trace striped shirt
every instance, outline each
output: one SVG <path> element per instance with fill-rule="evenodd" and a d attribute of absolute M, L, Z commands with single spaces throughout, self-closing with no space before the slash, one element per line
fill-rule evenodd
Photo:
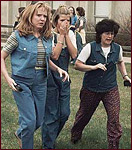
<path fill-rule="evenodd" d="M 41 67 L 46 68 L 46 52 L 44 47 L 43 46 L 42 39 L 40 38 L 38 38 L 38 43 L 37 47 L 38 49 L 37 58 L 36 67 Z M 7 39 L 7 41 L 2 50 L 8 53 L 9 54 L 11 54 L 18 46 L 18 42 L 16 37 L 15 32 L 12 32 L 11 36 Z"/>

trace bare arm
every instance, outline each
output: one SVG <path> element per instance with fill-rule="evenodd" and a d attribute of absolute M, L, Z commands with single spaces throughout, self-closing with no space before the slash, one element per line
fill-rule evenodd
<path fill-rule="evenodd" d="M 77 50 L 72 43 L 70 38 L 68 34 L 66 34 L 65 39 L 66 39 L 66 43 L 70 54 L 73 59 L 77 57 Z"/>
<path fill-rule="evenodd" d="M 124 61 L 122 61 L 117 64 L 118 66 L 118 68 L 124 80 L 126 80 L 130 81 L 131 84 L 131 80 L 127 75 L 127 73 Z"/>
<path fill-rule="evenodd" d="M 87 65 L 80 61 L 81 60 L 76 60 L 75 66 L 74 67 L 75 69 L 83 72 L 95 70 L 97 69 L 101 69 L 105 71 L 107 70 L 105 66 L 106 65 L 104 65 L 100 63 L 96 65 Z"/>
<path fill-rule="evenodd" d="M 59 57 L 63 47 L 64 40 L 65 40 L 70 54 L 72 58 L 76 58 L 77 54 L 77 50 L 72 43 L 70 38 L 68 34 L 69 32 L 69 26 L 64 23 L 66 22 L 63 22 L 58 30 L 59 30 L 59 34 L 60 34 L 58 38 L 57 44 L 56 45 L 53 49 L 53 53 L 52 58 L 56 60 L 58 60 Z M 74 36 L 73 38 L 75 38 Z"/>
<path fill-rule="evenodd" d="M 15 87 L 13 86 L 16 85 L 15 81 L 10 77 L 7 71 L 5 62 L 6 58 L 10 55 L 9 54 L 2 50 L 1 53 L 1 71 L 10 88 L 12 88 L 12 90 L 17 91 Z"/>
<path fill-rule="evenodd" d="M 63 45 L 64 41 L 64 37 L 65 39 L 64 34 L 60 34 L 59 39 L 58 37 L 58 41 L 56 45 L 53 49 L 53 53 L 52 58 L 56 60 L 58 60 L 59 57 L 62 50 Z"/>

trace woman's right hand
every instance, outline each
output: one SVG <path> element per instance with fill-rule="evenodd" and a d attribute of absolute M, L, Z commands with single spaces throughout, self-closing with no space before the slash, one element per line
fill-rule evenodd
<path fill-rule="evenodd" d="M 69 26 L 67 25 L 65 21 L 61 23 L 59 30 L 60 35 L 64 35 L 68 34 L 69 30 Z"/>
<path fill-rule="evenodd" d="M 15 81 L 10 77 L 9 77 L 6 79 L 9 86 L 13 91 L 17 91 L 17 90 L 14 85 L 17 85 Z"/>
<path fill-rule="evenodd" d="M 92 70 L 101 69 L 105 71 L 107 70 L 107 69 L 104 64 L 98 63 L 100 64 L 98 64 L 94 66 L 92 66 Z"/>

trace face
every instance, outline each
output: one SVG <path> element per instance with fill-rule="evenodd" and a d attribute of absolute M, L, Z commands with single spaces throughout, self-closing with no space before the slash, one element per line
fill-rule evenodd
<path fill-rule="evenodd" d="M 70 15 L 73 15 L 73 8 L 70 7 L 69 9 L 70 13 Z"/>
<path fill-rule="evenodd" d="M 101 45 L 104 47 L 109 47 L 111 43 L 113 40 L 114 36 L 114 32 L 105 32 L 101 34 Z"/>
<path fill-rule="evenodd" d="M 66 28 L 64 27 L 69 27 L 70 25 L 70 15 L 60 15 L 59 20 L 58 18 L 57 28 L 63 27 Z"/>
<path fill-rule="evenodd" d="M 38 11 L 37 9 L 33 15 L 32 19 L 32 23 L 35 29 L 38 30 L 42 29 L 46 22 L 47 18 L 47 9 L 46 11 L 44 7 L 40 7 L 39 9 L 38 7 Z"/>

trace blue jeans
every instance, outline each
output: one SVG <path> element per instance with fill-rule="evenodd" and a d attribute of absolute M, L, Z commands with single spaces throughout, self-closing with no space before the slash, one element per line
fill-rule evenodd
<path fill-rule="evenodd" d="M 76 32 L 76 41 L 77 45 L 78 55 L 80 53 L 83 47 L 82 39 L 78 32 Z"/>
<path fill-rule="evenodd" d="M 41 126 L 43 119 L 45 110 L 45 106 L 47 89 L 47 79 L 45 70 L 36 70 L 36 74 L 35 74 L 34 78 L 29 78 L 29 79 L 13 75 L 12 76 L 12 77 L 15 81 L 18 84 L 22 87 L 23 91 L 21 92 L 17 92 L 13 91 L 14 98 L 16 102 L 18 108 L 19 114 L 19 124 L 20 126 L 18 130 L 17 131 L 17 135 L 21 138 L 22 144 L 22 149 L 33 149 L 33 139 L 34 131 Z"/>
<path fill-rule="evenodd" d="M 42 127 L 42 138 L 43 148 L 46 149 L 53 149 L 54 147 L 55 141 L 57 137 L 62 129 L 70 114 L 70 82 L 67 81 L 63 82 L 61 80 L 57 79 L 51 74 L 49 74 L 48 83 L 47 97 L 46 104 L 46 108 L 44 121 Z"/>

